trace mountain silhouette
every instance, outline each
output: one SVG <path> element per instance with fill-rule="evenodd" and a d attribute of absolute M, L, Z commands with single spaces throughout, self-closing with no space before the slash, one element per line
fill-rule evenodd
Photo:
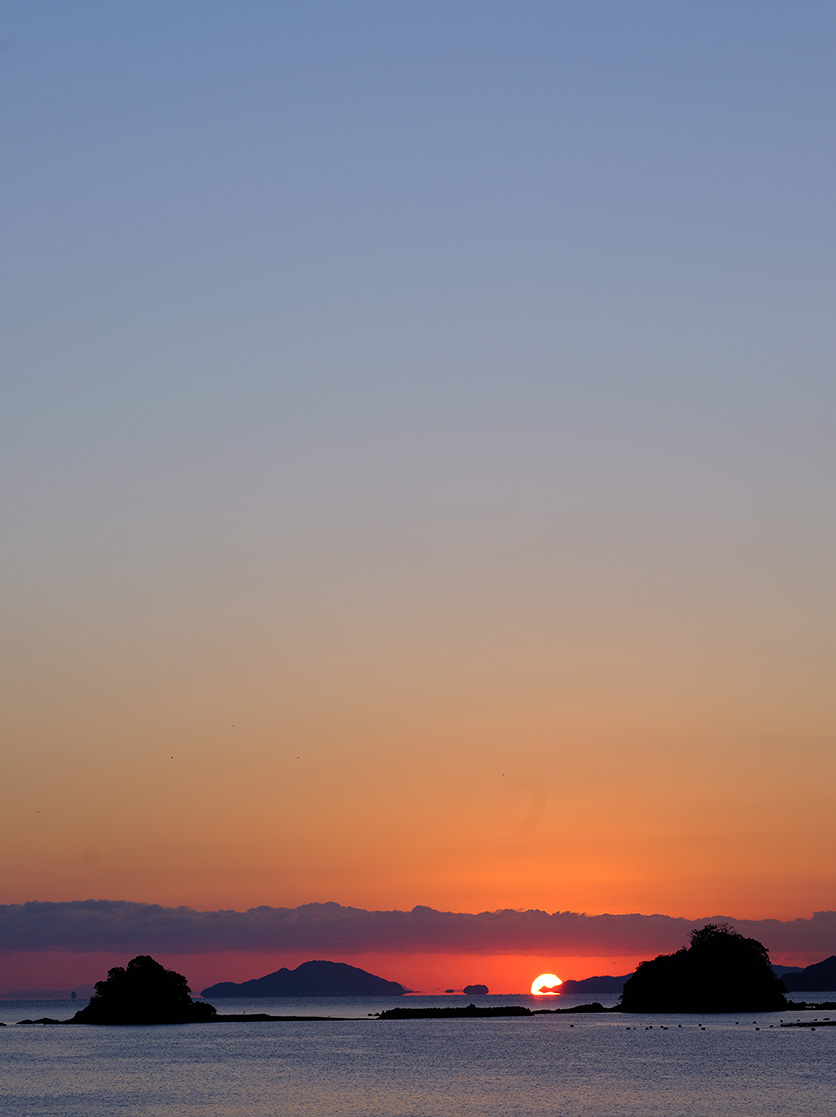
<path fill-rule="evenodd" d="M 622 992 L 625 983 L 633 974 L 621 975 L 623 976 L 600 975 L 582 979 L 565 979 L 559 989 L 561 995 L 584 993 L 590 992 L 616 994 Z"/>
<path fill-rule="evenodd" d="M 313 960 L 301 964 L 294 970 L 283 968 L 270 974 L 240 983 L 222 982 L 205 988 L 200 995 L 213 998 L 237 997 L 377 996 L 400 996 L 408 991 L 399 983 L 387 980 L 347 964 L 318 960 Z"/>
<path fill-rule="evenodd" d="M 798 972 L 785 974 L 782 979 L 789 992 L 806 991 L 836 990 L 836 954 L 814 964 L 808 966 Z"/>

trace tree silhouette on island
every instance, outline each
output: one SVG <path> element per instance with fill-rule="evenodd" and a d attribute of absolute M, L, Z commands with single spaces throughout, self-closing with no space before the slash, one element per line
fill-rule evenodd
<path fill-rule="evenodd" d="M 167 969 L 149 956 L 137 956 L 129 961 L 126 967 L 116 967 L 109 970 L 107 979 L 96 983 L 94 995 L 86 1007 L 78 1011 L 72 1019 L 71 1023 L 137 1025 L 204 1022 L 216 1017 L 216 1009 L 209 1004 L 192 1000 L 185 976 Z"/>
<path fill-rule="evenodd" d="M 727 923 L 707 924 L 690 932 L 690 945 L 670 955 L 661 955 L 652 960 L 643 962 L 625 983 L 619 1006 L 622 1012 L 728 1012 L 777 1011 L 787 1006 L 783 981 L 771 970 L 768 951 L 759 941 L 743 936 Z"/>

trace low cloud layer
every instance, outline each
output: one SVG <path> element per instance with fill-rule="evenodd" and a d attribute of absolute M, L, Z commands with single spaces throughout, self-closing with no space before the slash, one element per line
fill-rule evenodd
<path fill-rule="evenodd" d="M 821 956 L 836 953 L 836 912 L 817 912 L 809 919 L 748 921 L 720 915 L 691 920 L 660 915 L 620 914 L 587 915 L 578 913 L 504 910 L 474 914 L 444 912 L 421 906 L 405 911 L 369 911 L 326 902 L 292 908 L 257 907 L 246 911 L 199 911 L 123 901 L 88 900 L 67 902 L 31 902 L 20 905 L 0 905 L 0 952 L 60 950 L 78 952 L 101 951 L 199 953 L 233 950 L 255 952 L 293 950 L 336 953 L 400 952 L 489 954 L 654 955 L 682 947 L 691 928 L 708 922 L 728 920 L 742 933 L 761 940 L 773 954 Z"/>

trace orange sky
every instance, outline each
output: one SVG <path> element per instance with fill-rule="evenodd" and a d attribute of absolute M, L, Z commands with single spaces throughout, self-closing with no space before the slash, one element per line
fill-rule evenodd
<path fill-rule="evenodd" d="M 604 647 L 598 671 L 559 670 L 563 633 L 553 635 L 553 647 L 507 648 L 479 664 L 460 649 L 466 668 L 410 642 L 375 667 L 346 658 L 344 679 L 326 644 L 317 663 L 279 665 L 263 646 L 250 647 L 238 662 L 239 640 L 211 644 L 212 656 L 190 635 L 188 651 L 155 634 L 154 646 L 125 648 L 126 634 L 92 620 L 88 647 L 53 664 L 48 701 L 38 700 L 40 672 L 23 664 L 3 710 L 16 746 L 5 767 L 11 795 L 0 820 L 4 847 L 3 900 L 119 898 L 202 908 L 284 906 L 326 899 L 370 908 L 411 907 L 417 903 L 460 912 L 522 907 L 567 910 L 790 918 L 830 906 L 834 894 L 832 862 L 836 755 L 824 730 L 831 702 L 802 671 L 763 682 L 760 696 L 747 694 L 745 665 L 729 680 L 727 659 L 661 645 L 650 663 L 611 664 L 614 652 Z"/>
<path fill-rule="evenodd" d="M 695 5 L 643 23 L 626 6 L 542 5 L 525 21 L 509 6 L 388 6 L 388 13 L 260 4 L 250 19 L 223 5 L 195 22 L 185 5 L 162 37 L 152 8 L 119 5 L 106 20 L 47 19 L 26 4 L 9 16 L 8 96 L 20 107 L 5 141 L 10 178 L 4 393 L 0 435 L 2 524 L 0 901 L 121 899 L 210 910 L 332 901 L 369 909 L 540 910 L 794 919 L 836 907 L 836 518 L 832 516 L 836 401 L 830 149 L 831 13 L 792 22 L 767 11 L 755 22 Z M 523 981 L 528 968 L 571 969 L 577 962 L 559 959 L 482 963 L 491 985 Z M 404 981 L 431 980 L 417 960 Z"/>

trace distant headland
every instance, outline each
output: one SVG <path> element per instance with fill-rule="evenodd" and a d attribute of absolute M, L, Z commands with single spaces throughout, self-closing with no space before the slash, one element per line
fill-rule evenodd
<path fill-rule="evenodd" d="M 819 962 L 812 964 L 799 971 L 783 974 L 783 981 L 786 988 L 789 992 L 808 991 L 836 990 L 836 956 L 831 956 Z"/>

